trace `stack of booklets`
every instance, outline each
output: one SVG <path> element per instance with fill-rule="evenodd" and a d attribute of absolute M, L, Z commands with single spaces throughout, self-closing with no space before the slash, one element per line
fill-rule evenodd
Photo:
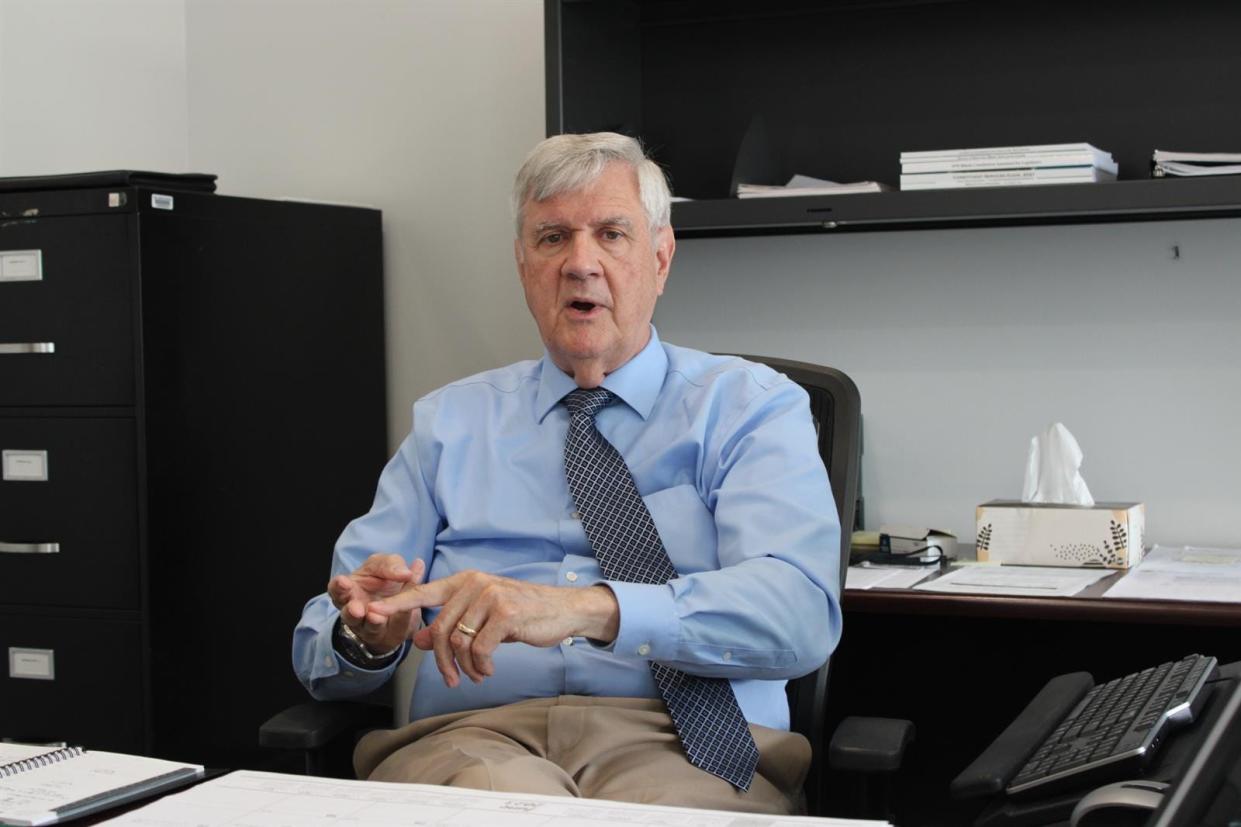
<path fill-rule="evenodd" d="M 838 195 L 879 192 L 889 190 L 890 186 L 874 181 L 862 181 L 843 184 L 823 179 L 797 174 L 792 177 L 786 185 L 738 184 L 737 198 L 762 198 L 825 195 Z"/>
<path fill-rule="evenodd" d="M 938 189 L 1084 183 L 1095 183 L 1116 180 L 1117 164 L 1111 155 L 1087 143 L 1055 144 L 902 152 L 900 158 L 902 170 L 900 181 L 902 190 Z"/>
<path fill-rule="evenodd" d="M 1233 175 L 1241 174 L 1241 153 L 1209 153 L 1154 150 L 1152 162 L 1152 177 L 1179 177 Z"/>
<path fill-rule="evenodd" d="M 37 825 L 54 824 L 148 797 L 191 783 L 205 775 L 202 766 L 139 756 L 82 749 L 0 743 L 0 825 Z"/>

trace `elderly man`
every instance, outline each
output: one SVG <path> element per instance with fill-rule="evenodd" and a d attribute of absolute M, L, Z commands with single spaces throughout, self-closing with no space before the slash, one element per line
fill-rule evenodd
<path fill-rule="evenodd" d="M 547 350 L 542 358 L 478 374 L 435 391 L 414 404 L 413 429 L 382 474 L 373 508 L 346 528 L 336 546 L 327 592 L 309 601 L 294 635 L 294 668 L 313 696 L 327 699 L 361 695 L 386 682 L 411 644 L 432 654 L 420 663 L 409 726 L 367 736 L 354 755 L 360 777 L 773 813 L 797 812 L 810 751 L 804 738 L 790 732 L 784 681 L 820 667 L 835 646 L 841 626 L 837 589 L 839 526 L 803 389 L 764 366 L 663 344 L 650 324 L 674 254 L 669 189 L 661 171 L 630 137 L 601 133 L 550 137 L 531 151 L 515 182 L 516 261 L 525 297 Z"/>

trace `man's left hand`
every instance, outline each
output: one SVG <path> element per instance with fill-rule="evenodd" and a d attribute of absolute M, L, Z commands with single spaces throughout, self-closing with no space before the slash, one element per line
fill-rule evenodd
<path fill-rule="evenodd" d="M 463 671 L 475 684 L 494 674 L 493 652 L 503 642 L 520 642 L 543 647 L 555 646 L 567 637 L 581 636 L 604 642 L 615 640 L 619 623 L 619 606 L 610 588 L 599 584 L 585 589 L 542 585 L 470 570 L 421 585 L 410 583 L 398 594 L 369 604 L 368 610 L 385 616 L 423 608 L 442 607 L 434 622 L 414 633 L 413 644 L 424 651 L 434 651 L 435 660 L 447 686 L 456 687 Z"/>

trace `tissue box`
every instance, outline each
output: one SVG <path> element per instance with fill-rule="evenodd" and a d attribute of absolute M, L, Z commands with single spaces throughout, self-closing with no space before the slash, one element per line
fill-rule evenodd
<path fill-rule="evenodd" d="M 1073 567 L 1082 566 L 1126 569 L 1138 563 L 1143 556 L 1144 507 L 1142 503 L 1097 503 L 1093 506 L 1065 505 L 996 500 L 978 505 L 976 512 L 976 551 L 979 562 Z"/>

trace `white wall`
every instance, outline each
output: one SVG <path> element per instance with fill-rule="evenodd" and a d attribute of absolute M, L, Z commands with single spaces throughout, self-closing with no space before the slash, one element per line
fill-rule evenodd
<path fill-rule="evenodd" d="M 1241 220 L 1218 220 L 697 240 L 681 242 L 656 321 L 664 338 L 709 350 L 778 355 L 839 367 L 854 378 L 861 391 L 864 421 L 863 479 L 869 529 L 883 522 L 930 525 L 973 540 L 973 506 L 988 499 L 1020 497 L 1029 438 L 1059 420 L 1076 436 L 1085 454 L 1082 472 L 1096 500 L 1144 500 L 1150 540 L 1167 543 L 1241 545 L 1235 505 L 1241 501 L 1241 418 L 1235 414 L 1241 404 L 1241 278 Z"/>
<path fill-rule="evenodd" d="M 542 4 L 539 0 L 352 0 L 232 2 L 189 0 L 187 13 L 190 158 L 196 169 L 218 173 L 222 193 L 275 197 L 286 196 L 369 204 L 384 210 L 390 434 L 393 444 L 409 430 L 409 408 L 416 397 L 462 375 L 541 353 L 541 345 L 525 310 L 513 262 L 508 196 L 512 176 L 528 149 L 544 135 Z"/>
<path fill-rule="evenodd" d="M 0 0 L 0 174 L 8 176 L 114 169 L 184 170 L 187 164 L 185 25 L 184 3 L 165 0 Z"/>

